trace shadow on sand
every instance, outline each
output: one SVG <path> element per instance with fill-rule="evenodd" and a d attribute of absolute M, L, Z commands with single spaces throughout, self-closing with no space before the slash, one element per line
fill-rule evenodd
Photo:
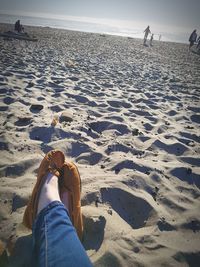
<path fill-rule="evenodd" d="M 104 230 L 106 223 L 106 219 L 102 216 L 98 216 L 95 218 L 90 218 L 84 217 L 84 231 L 83 244 L 86 250 L 93 250 L 98 251 L 99 247 L 100 248 L 102 243 L 104 239 Z"/>

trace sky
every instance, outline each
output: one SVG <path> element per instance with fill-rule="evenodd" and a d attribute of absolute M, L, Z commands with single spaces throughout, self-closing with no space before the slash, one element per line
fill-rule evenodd
<path fill-rule="evenodd" d="M 0 0 L 0 13 L 23 15 L 41 16 L 54 17 L 65 16 L 79 20 L 94 21 L 125 25 L 125 24 L 130 26 L 133 22 L 143 26 L 147 24 L 152 25 L 158 29 L 165 28 L 172 31 L 185 31 L 183 30 L 191 31 L 196 28 L 200 30 L 200 0 Z"/>

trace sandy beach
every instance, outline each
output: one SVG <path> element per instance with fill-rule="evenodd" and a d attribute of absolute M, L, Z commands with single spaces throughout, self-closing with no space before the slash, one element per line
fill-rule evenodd
<path fill-rule="evenodd" d="M 200 56 L 189 52 L 187 44 L 160 42 L 154 41 L 152 48 L 143 46 L 142 40 L 124 37 L 27 26 L 25 31 L 39 38 L 37 42 L 0 39 L 0 151 L 1 155 L 0 172 L 0 266 L 30 266 L 31 256 L 31 232 L 22 225 L 22 219 L 25 208 L 36 180 L 37 170 L 44 154 L 52 149 L 58 149 L 64 152 L 67 158 L 77 164 L 82 178 L 82 209 L 85 227 L 83 244 L 91 260 L 95 267 L 146 267 L 150 266 L 175 267 L 200 267 L 200 74 Z M 0 31 L 11 29 L 10 25 L 0 24 Z M 53 120 L 57 121 L 57 125 L 52 125 Z"/>

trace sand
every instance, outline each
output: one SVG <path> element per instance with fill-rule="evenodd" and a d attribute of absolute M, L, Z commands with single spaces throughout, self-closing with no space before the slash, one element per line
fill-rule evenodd
<path fill-rule="evenodd" d="M 161 42 L 154 42 L 153 47 L 143 47 L 142 40 L 130 38 L 26 26 L 26 30 L 38 38 L 38 42 L 0 39 L 0 105 L 1 117 L 0 140 L 1 157 L 0 170 L 0 230 L 1 266 L 30 266 L 31 248 L 31 233 L 21 223 L 24 210 L 36 179 L 37 169 L 45 153 L 52 149 L 62 150 L 68 158 L 77 164 L 82 178 L 82 207 L 85 229 L 83 245 L 95 267 L 163 266 L 172 267 L 200 266 L 200 125 L 200 57 L 188 51 L 188 46 L 184 44 Z M 1 25 L 0 30 L 9 29 L 10 25 Z M 61 118 L 63 111 L 65 116 Z"/>

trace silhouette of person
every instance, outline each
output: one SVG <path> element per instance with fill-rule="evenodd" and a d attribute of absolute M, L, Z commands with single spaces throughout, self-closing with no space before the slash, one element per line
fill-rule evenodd
<path fill-rule="evenodd" d="M 159 41 L 161 41 L 161 39 L 162 35 L 160 33 L 159 37 Z"/>
<path fill-rule="evenodd" d="M 189 38 L 189 43 L 190 41 L 189 48 L 189 49 L 193 46 L 196 41 L 197 37 L 196 28 L 191 34 Z"/>
<path fill-rule="evenodd" d="M 148 34 L 151 33 L 150 28 L 150 26 L 148 26 L 144 31 L 145 35 L 144 36 L 144 43 L 143 43 L 145 46 L 148 36 Z"/>
<path fill-rule="evenodd" d="M 16 30 L 19 34 L 21 32 L 23 28 L 21 24 L 20 25 L 20 20 L 17 20 L 15 24 L 15 32 Z"/>
<path fill-rule="evenodd" d="M 200 49 L 200 35 L 197 40 L 197 49 Z"/>
<path fill-rule="evenodd" d="M 152 34 L 150 40 L 150 46 L 152 46 L 153 38 L 154 38 L 154 34 Z"/>

